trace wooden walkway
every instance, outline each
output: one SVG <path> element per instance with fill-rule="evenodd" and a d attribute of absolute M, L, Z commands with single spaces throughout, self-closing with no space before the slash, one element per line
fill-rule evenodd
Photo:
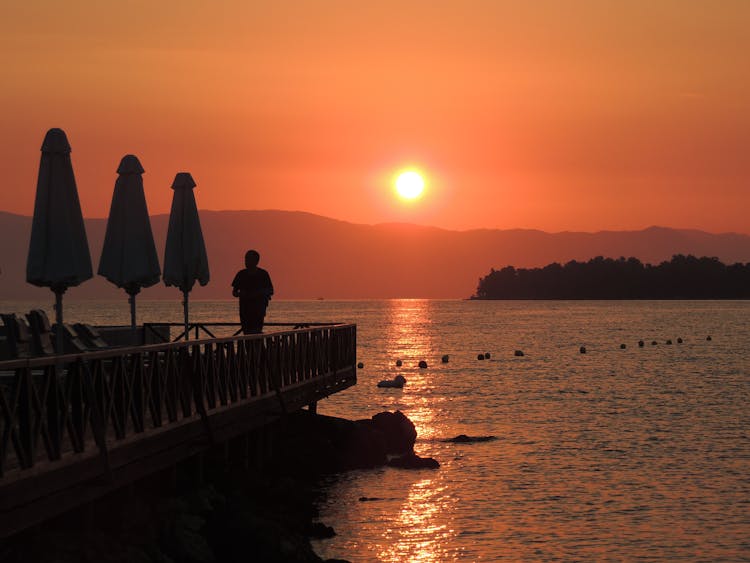
<path fill-rule="evenodd" d="M 59 514 L 240 435 L 348 387 L 356 383 L 356 326 L 343 324 L 290 330 L 258 335 L 175 342 L 71 355 L 0 362 L 0 537 L 7 536 Z"/>

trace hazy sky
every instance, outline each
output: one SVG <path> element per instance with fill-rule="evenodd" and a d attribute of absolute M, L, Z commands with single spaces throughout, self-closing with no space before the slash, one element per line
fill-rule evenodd
<path fill-rule="evenodd" d="M 191 171 L 198 184 L 196 195 L 200 208 L 302 210 L 356 222 L 408 221 L 450 228 L 519 227 L 556 231 L 642 228 L 653 224 L 750 233 L 750 4 L 747 0 L 547 1 L 409 1 L 399 0 L 177 1 L 23 0 L 0 7 L 0 180 L 0 209 L 31 215 L 41 142 L 48 127 L 61 127 L 68 132 L 84 215 L 107 216 L 119 158 L 128 153 L 138 154 L 146 170 L 145 187 L 151 213 L 169 212 L 172 178 L 177 171 Z M 418 165 L 428 178 L 427 191 L 421 200 L 407 206 L 392 195 L 392 173 L 406 165 Z"/>

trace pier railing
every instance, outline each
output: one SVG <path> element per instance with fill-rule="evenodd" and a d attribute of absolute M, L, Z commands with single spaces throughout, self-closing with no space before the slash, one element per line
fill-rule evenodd
<path fill-rule="evenodd" d="M 117 471 L 122 483 L 123 471 L 142 458 L 153 458 L 158 449 L 161 467 L 195 450 L 196 439 L 204 444 L 233 437 L 243 424 L 260 426 L 259 417 L 280 416 L 356 383 L 356 326 L 342 324 L 288 330 L 266 334 L 174 342 L 85 353 L 0 362 L 0 518 L 14 506 L 43 493 L 38 477 L 57 471 L 58 477 L 46 485 L 55 490 L 74 484 L 78 480 L 100 476 L 110 480 Z M 148 472 L 142 468 L 132 475 Z"/>
<path fill-rule="evenodd" d="M 160 322 L 155 323 L 144 323 L 143 327 L 144 333 L 152 338 L 166 342 L 172 341 L 176 342 L 185 339 L 186 333 L 190 338 L 190 335 L 197 339 L 202 336 L 210 338 L 216 338 L 218 333 L 216 329 L 220 329 L 229 330 L 229 335 L 234 336 L 240 335 L 242 331 L 241 323 L 233 322 L 190 322 L 187 326 L 186 332 L 184 323 Z M 313 323 L 296 323 L 271 322 L 264 323 L 264 327 L 277 330 L 283 327 L 303 328 L 316 327 L 333 326 L 339 323 L 321 323 L 317 322 Z M 162 328 L 170 329 L 177 328 L 177 335 L 173 338 L 165 338 Z"/>

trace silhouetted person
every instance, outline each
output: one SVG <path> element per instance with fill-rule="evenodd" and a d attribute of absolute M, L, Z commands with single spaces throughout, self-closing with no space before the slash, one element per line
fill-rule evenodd
<path fill-rule="evenodd" d="M 239 308 L 243 334 L 257 334 L 262 332 L 267 305 L 274 292 L 270 277 L 267 271 L 257 266 L 260 256 L 256 250 L 248 250 L 245 255 L 245 269 L 241 270 L 236 274 L 232 283 L 233 289 L 232 295 L 239 298 Z"/>

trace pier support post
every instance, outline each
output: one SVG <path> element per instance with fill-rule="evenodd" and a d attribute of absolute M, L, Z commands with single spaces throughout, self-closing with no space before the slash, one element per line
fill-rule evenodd
<path fill-rule="evenodd" d="M 313 414 L 316 414 L 317 412 L 317 401 L 313 401 L 315 402 L 311 402 L 308 406 L 308 411 Z"/>

